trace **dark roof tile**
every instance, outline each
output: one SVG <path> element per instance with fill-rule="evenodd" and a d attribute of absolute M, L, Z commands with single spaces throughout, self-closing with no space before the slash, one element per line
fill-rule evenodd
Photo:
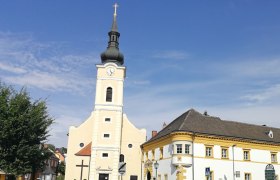
<path fill-rule="evenodd" d="M 201 114 L 193 109 L 190 109 L 177 118 L 169 124 L 163 129 L 154 137 L 153 137 L 148 141 L 144 144 L 148 143 L 165 136 L 173 132 L 177 132 L 181 131 L 186 132 L 191 132 L 201 134 L 206 134 L 211 135 L 222 136 L 230 138 L 236 138 L 249 140 L 254 141 L 260 141 L 270 143 L 275 143 L 280 144 L 280 129 L 271 127 L 254 125 L 252 124 L 242 123 L 238 122 L 221 120 L 220 118 Z M 271 130 L 274 133 L 273 138 L 270 138 L 267 133 Z"/>

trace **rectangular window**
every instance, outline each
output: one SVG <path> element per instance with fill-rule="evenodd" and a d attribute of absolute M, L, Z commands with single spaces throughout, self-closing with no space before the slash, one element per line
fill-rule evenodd
<path fill-rule="evenodd" d="M 206 157 L 213 157 L 213 147 L 208 147 L 210 146 L 206 147 Z"/>
<path fill-rule="evenodd" d="M 161 147 L 160 150 L 160 159 L 163 159 L 163 147 Z"/>
<path fill-rule="evenodd" d="M 221 157 L 225 159 L 226 158 L 228 158 L 228 149 L 226 148 L 222 148 L 221 151 Z"/>
<path fill-rule="evenodd" d="M 271 153 L 271 162 L 273 163 L 277 163 L 277 153 L 273 153 L 275 152 Z"/>
<path fill-rule="evenodd" d="M 245 178 L 243 179 L 247 180 L 251 180 L 251 174 L 249 173 L 245 173 L 245 177 L 244 175 Z"/>
<path fill-rule="evenodd" d="M 102 153 L 102 157 L 108 157 L 108 153 Z"/>
<path fill-rule="evenodd" d="M 190 154 L 190 145 L 189 144 L 185 144 L 185 154 Z"/>
<path fill-rule="evenodd" d="M 110 136 L 110 134 L 104 134 L 104 138 L 109 138 Z"/>
<path fill-rule="evenodd" d="M 109 118 L 105 118 L 105 122 L 110 122 L 112 120 Z"/>
<path fill-rule="evenodd" d="M 243 156 L 244 160 L 248 160 L 246 161 L 250 160 L 250 151 L 248 150 L 244 150 L 243 152 Z"/>
<path fill-rule="evenodd" d="M 152 160 L 156 159 L 155 158 L 155 152 L 156 151 L 152 150 Z"/>
<path fill-rule="evenodd" d="M 137 180 L 138 178 L 139 177 L 135 175 L 131 175 L 130 178 L 130 180 Z"/>
<path fill-rule="evenodd" d="M 168 180 L 168 174 L 165 174 L 164 176 L 164 180 Z"/>
<path fill-rule="evenodd" d="M 176 153 L 182 153 L 182 144 L 176 144 Z"/>

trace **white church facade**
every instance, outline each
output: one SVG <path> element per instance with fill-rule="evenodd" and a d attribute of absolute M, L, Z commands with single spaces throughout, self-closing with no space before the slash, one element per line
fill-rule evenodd
<path fill-rule="evenodd" d="M 72 126 L 69 130 L 68 147 L 66 170 L 66 180 L 115 180 L 119 179 L 128 180 L 137 180 L 141 179 L 141 158 L 142 154 L 140 146 L 146 139 L 146 130 L 142 129 L 137 129 L 128 119 L 126 115 L 123 111 L 124 106 L 123 101 L 124 82 L 126 74 L 126 68 L 124 65 L 124 57 L 119 50 L 119 38 L 120 34 L 117 29 L 116 12 L 116 4 L 112 28 L 109 34 L 109 40 L 107 50 L 101 54 L 101 59 L 102 63 L 96 65 L 97 73 L 95 101 L 94 109 L 89 118 L 77 127 Z M 118 172 L 121 167 L 122 171 Z"/>

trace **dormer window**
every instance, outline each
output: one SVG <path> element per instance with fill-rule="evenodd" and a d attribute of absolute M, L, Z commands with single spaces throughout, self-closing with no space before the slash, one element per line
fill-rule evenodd
<path fill-rule="evenodd" d="M 273 138 L 273 133 L 271 129 L 268 133 L 268 136 L 271 138 Z"/>

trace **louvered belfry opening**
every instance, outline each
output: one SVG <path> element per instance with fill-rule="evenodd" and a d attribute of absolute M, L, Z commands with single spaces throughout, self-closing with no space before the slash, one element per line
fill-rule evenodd
<path fill-rule="evenodd" d="M 111 87 L 108 87 L 106 91 L 106 102 L 112 102 L 112 97 L 113 91 Z"/>

